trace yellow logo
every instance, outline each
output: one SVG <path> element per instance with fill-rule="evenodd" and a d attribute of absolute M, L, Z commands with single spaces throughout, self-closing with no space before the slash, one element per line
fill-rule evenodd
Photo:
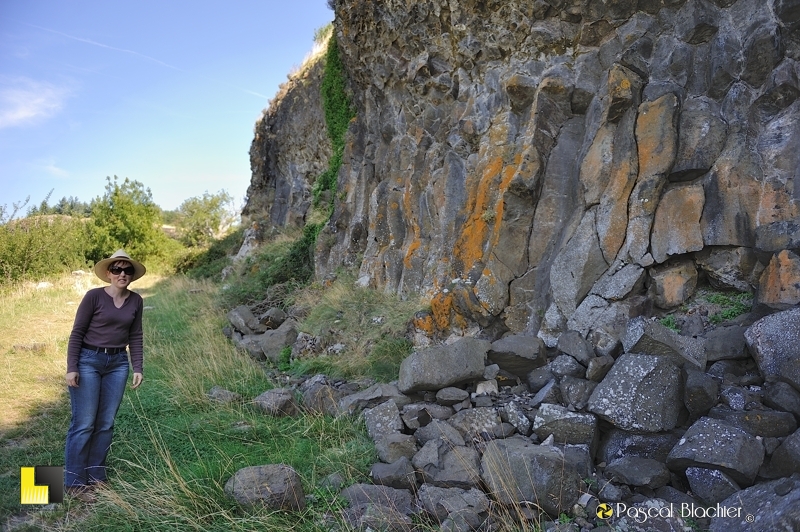
<path fill-rule="evenodd" d="M 59 466 L 37 466 L 35 467 L 21 467 L 20 496 L 20 504 L 38 504 L 63 503 L 63 484 L 64 478 L 63 467 Z"/>
<path fill-rule="evenodd" d="M 612 506 L 606 503 L 602 503 L 598 505 L 596 512 L 597 517 L 601 519 L 610 519 L 613 515 L 613 511 Z"/>

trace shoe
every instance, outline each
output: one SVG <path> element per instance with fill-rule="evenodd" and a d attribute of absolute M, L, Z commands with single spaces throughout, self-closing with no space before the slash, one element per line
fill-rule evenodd
<path fill-rule="evenodd" d="M 96 497 L 93 492 L 93 488 L 89 486 L 85 485 L 79 485 L 75 486 L 70 486 L 66 488 L 66 493 L 69 497 L 74 498 L 86 503 L 90 504 L 96 502 Z"/>

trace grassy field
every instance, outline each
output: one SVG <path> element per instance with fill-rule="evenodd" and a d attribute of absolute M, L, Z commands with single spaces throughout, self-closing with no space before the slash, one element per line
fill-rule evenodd
<path fill-rule="evenodd" d="M 64 381 L 66 344 L 78 302 L 87 288 L 96 284 L 88 276 L 62 278 L 45 287 L 26 286 L 0 292 L 0 402 L 3 406 L 0 428 L 0 522 L 15 530 L 329 530 L 324 517 L 340 504 L 335 495 L 317 486 L 330 473 L 339 473 L 347 482 L 364 481 L 376 454 L 361 421 L 346 417 L 303 416 L 295 418 L 270 418 L 252 407 L 251 399 L 276 385 L 268 379 L 263 368 L 236 350 L 221 333 L 225 315 L 214 305 L 215 286 L 179 278 L 161 279 L 148 275 L 132 287 L 145 297 L 145 381 L 139 389 L 127 391 L 117 419 L 114 442 L 109 457 L 110 487 L 98 491 L 98 502 L 90 506 L 75 501 L 47 508 L 19 505 L 20 466 L 63 465 L 63 444 L 69 420 L 69 406 Z M 222 492 L 226 480 L 242 467 L 280 462 L 294 467 L 302 477 L 306 493 L 315 496 L 305 511 L 293 514 L 243 509 Z M 206 392 L 216 384 L 243 395 L 244 403 L 224 406 L 208 402 Z"/>

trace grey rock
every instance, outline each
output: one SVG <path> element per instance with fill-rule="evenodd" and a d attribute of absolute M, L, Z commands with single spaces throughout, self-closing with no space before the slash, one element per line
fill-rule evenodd
<path fill-rule="evenodd" d="M 582 482 L 577 472 L 566 465 L 563 453 L 557 447 L 533 445 L 527 438 L 513 437 L 503 440 L 493 440 L 487 444 L 481 462 L 481 476 L 489 491 L 490 495 L 504 505 L 513 507 L 521 501 L 529 501 L 537 505 L 553 517 L 573 507 L 580 495 Z"/>
<path fill-rule="evenodd" d="M 756 228 L 756 248 L 762 252 L 775 253 L 786 249 L 795 251 L 800 250 L 800 217 L 789 220 L 783 220 L 762 225 Z"/>
<path fill-rule="evenodd" d="M 729 425 L 737 427 L 755 436 L 764 437 L 783 437 L 789 435 L 797 429 L 797 423 L 793 415 L 787 412 L 781 412 L 765 408 L 749 410 L 735 410 L 719 405 L 709 410 L 708 417 L 725 421 Z"/>
<path fill-rule="evenodd" d="M 501 420 L 494 408 L 472 408 L 474 409 L 463 410 L 458 412 L 448 420 L 448 423 L 458 430 L 465 440 L 469 440 L 482 433 L 491 433 L 494 427 L 500 424 Z"/>
<path fill-rule="evenodd" d="M 389 400 L 373 408 L 365 409 L 363 414 L 369 436 L 375 441 L 389 434 L 400 433 L 403 429 L 403 423 L 400 417 L 400 413 L 396 404 L 393 400 Z"/>
<path fill-rule="evenodd" d="M 226 482 L 224 489 L 225 493 L 236 500 L 240 504 L 252 507 L 261 505 L 272 510 L 284 510 L 299 511 L 305 508 L 305 495 L 299 475 L 290 466 L 279 464 L 264 465 L 247 467 L 239 470 Z"/>
<path fill-rule="evenodd" d="M 410 459 L 415 455 L 418 449 L 414 436 L 395 432 L 381 435 L 379 435 L 375 441 L 375 449 L 379 460 L 384 463 L 393 463 L 404 457 Z"/>
<path fill-rule="evenodd" d="M 711 408 L 716 405 L 719 398 L 719 382 L 710 375 L 701 371 L 687 368 L 684 389 L 684 403 L 690 415 L 695 419 L 706 415 Z"/>
<path fill-rule="evenodd" d="M 610 463 L 622 457 L 631 456 L 654 459 L 660 462 L 665 462 L 670 452 L 680 439 L 684 432 L 676 430 L 654 434 L 638 434 L 614 428 L 604 435 L 597 452 L 597 458 L 598 462 Z"/>
<path fill-rule="evenodd" d="M 758 366 L 761 373 L 767 381 L 783 381 L 793 386 L 796 390 L 800 391 L 800 346 L 797 333 L 800 329 L 800 307 L 772 314 L 760 319 L 747 329 L 745 337 L 749 349 Z"/>
<path fill-rule="evenodd" d="M 547 383 L 544 387 L 539 390 L 530 401 L 530 405 L 533 407 L 537 407 L 543 403 L 548 403 L 557 404 L 562 402 L 560 388 L 555 378 Z"/>
<path fill-rule="evenodd" d="M 526 436 L 531 433 L 532 423 L 525 411 L 518 401 L 513 400 L 503 405 L 503 414 L 501 417 L 508 420 L 508 423 L 512 425 L 519 433 Z"/>
<path fill-rule="evenodd" d="M 631 494 L 630 489 L 626 486 L 618 486 L 607 480 L 602 480 L 598 494 L 599 499 L 605 502 L 620 502 L 624 499 L 628 498 Z"/>
<path fill-rule="evenodd" d="M 544 366 L 547 362 L 544 342 L 539 338 L 534 336 L 510 335 L 493 342 L 488 352 L 488 359 L 491 363 L 496 364 L 502 369 L 512 374 L 524 379 L 529 372 L 538 367 Z"/>
<path fill-rule="evenodd" d="M 596 356 L 590 343 L 577 331 L 567 331 L 559 337 L 557 349 L 563 353 L 572 357 L 585 367 Z"/>
<path fill-rule="evenodd" d="M 487 341 L 466 337 L 452 344 L 424 349 L 412 354 L 401 363 L 398 387 L 402 393 L 427 390 L 437 391 L 443 388 L 477 380 L 483 376 L 487 353 L 491 344 Z"/>
<path fill-rule="evenodd" d="M 622 429 L 649 432 L 659 432 L 672 429 L 677 425 L 682 405 L 683 392 L 680 371 L 668 358 L 660 356 L 625 354 L 618 359 L 611 370 L 595 389 L 589 400 L 588 410 Z"/>
<path fill-rule="evenodd" d="M 232 336 L 233 342 L 240 348 L 246 350 L 250 357 L 258 361 L 265 361 L 266 359 L 263 350 L 261 346 L 262 334 L 252 334 L 242 335 L 235 330 Z"/>
<path fill-rule="evenodd" d="M 289 416 L 297 416 L 300 412 L 300 408 L 291 389 L 283 388 L 278 388 L 266 391 L 254 399 L 253 403 L 267 414 L 278 417 Z"/>
<path fill-rule="evenodd" d="M 559 355 L 548 365 L 550 370 L 557 378 L 561 378 L 565 376 L 581 377 L 585 376 L 586 368 L 579 363 L 576 359 L 568 355 Z"/>
<path fill-rule="evenodd" d="M 339 411 L 345 414 L 354 415 L 359 413 L 366 408 L 371 408 L 392 399 L 398 407 L 403 407 L 411 402 L 410 398 L 400 392 L 396 385 L 390 384 L 377 383 L 362 391 L 347 395 L 339 401 Z"/>
<path fill-rule="evenodd" d="M 604 378 L 615 362 L 614 358 L 608 355 L 602 355 L 604 356 L 597 357 L 589 362 L 586 372 L 586 379 L 595 382 L 600 382 Z"/>
<path fill-rule="evenodd" d="M 288 316 L 282 309 L 275 307 L 271 307 L 266 312 L 259 316 L 258 321 L 267 329 L 276 329 L 285 322 Z"/>
<path fill-rule="evenodd" d="M 555 376 L 548 365 L 544 367 L 533 370 L 527 376 L 527 382 L 529 389 L 532 393 L 537 393 L 547 384 L 555 379 Z"/>
<path fill-rule="evenodd" d="M 259 336 L 258 343 L 266 359 L 272 362 L 278 362 L 279 360 L 281 351 L 288 346 L 292 346 L 297 338 L 298 333 L 297 328 L 297 321 L 289 319 L 284 322 L 281 326 L 274 330 L 268 330 Z"/>
<path fill-rule="evenodd" d="M 382 485 L 394 488 L 415 491 L 418 485 L 414 468 L 407 456 L 404 456 L 389 464 L 383 463 L 377 463 L 373 465 L 370 472 L 370 476 L 375 484 Z"/>
<path fill-rule="evenodd" d="M 598 383 L 583 379 L 568 376 L 564 376 L 560 381 L 559 386 L 562 400 L 568 407 L 577 411 L 583 410 L 588 404 L 589 398 L 596 387 Z"/>
<path fill-rule="evenodd" d="M 461 514 L 468 513 L 485 520 L 488 516 L 490 505 L 489 498 L 480 489 L 443 488 L 426 484 L 419 489 L 418 498 L 423 508 L 439 522 L 443 522 L 447 519 Z M 468 530 L 478 529 L 475 527 Z"/>
<path fill-rule="evenodd" d="M 741 485 L 752 485 L 764 458 L 764 448 L 760 441 L 755 437 L 740 429 L 729 425 L 722 421 L 704 417 L 693 424 L 675 446 L 667 458 L 667 466 L 674 471 L 684 471 L 689 467 L 702 467 L 719 470 L 725 473 Z"/>
<path fill-rule="evenodd" d="M 617 459 L 608 464 L 605 470 L 605 476 L 613 481 L 619 482 L 633 486 L 645 486 L 652 489 L 656 489 L 666 485 L 670 480 L 670 473 L 665 464 L 654 459 L 632 456 Z"/>
<path fill-rule="evenodd" d="M 540 406 L 533 423 L 533 431 L 543 440 L 552 435 L 557 443 L 594 445 L 597 434 L 597 418 L 591 414 L 587 414 L 572 412 L 566 408 L 559 405 L 545 403 Z"/>
<path fill-rule="evenodd" d="M 708 247 L 696 254 L 696 262 L 698 267 L 705 272 L 712 286 L 719 289 L 731 289 L 741 292 L 750 292 L 757 283 L 758 262 L 757 257 L 753 250 L 747 247 L 723 248 Z"/>
<path fill-rule="evenodd" d="M 764 403 L 769 407 L 794 414 L 795 418 L 800 422 L 800 393 L 787 383 L 781 381 L 766 383 L 764 387 Z"/>
<path fill-rule="evenodd" d="M 697 369 L 705 369 L 706 359 L 704 342 L 698 339 L 683 337 L 658 322 L 649 320 L 640 316 L 629 321 L 626 333 L 622 340 L 625 353 L 637 353 L 664 356 L 669 358 L 682 368 L 686 363 Z"/>
<path fill-rule="evenodd" d="M 208 393 L 209 399 L 214 402 L 224 404 L 236 403 L 241 402 L 242 398 L 240 394 L 230 391 L 219 386 L 214 386 Z"/>
<path fill-rule="evenodd" d="M 690 181 L 708 172 L 722 151 L 727 134 L 727 126 L 723 119 L 719 116 L 717 106 L 704 98 L 693 98 L 686 101 L 680 117 L 679 133 L 680 137 L 675 163 L 668 178 L 672 181 Z"/>
<path fill-rule="evenodd" d="M 421 476 L 424 483 L 428 483 L 439 487 L 450 488 L 455 487 L 465 489 L 477 488 L 480 484 L 480 456 L 475 449 L 468 447 L 453 446 L 441 439 L 428 441 L 412 458 L 412 463 Z"/>
<path fill-rule="evenodd" d="M 426 426 L 420 428 L 414 432 L 414 436 L 419 444 L 423 446 L 430 440 L 442 439 L 454 446 L 462 446 L 466 445 L 465 441 L 461 433 L 446 421 L 434 420 Z"/>
<path fill-rule="evenodd" d="M 750 532 L 754 527 L 767 530 L 796 530 L 800 528 L 800 474 L 795 474 L 788 478 L 762 483 L 735 493 L 720 503 L 721 507 L 742 508 L 733 515 L 711 518 L 710 532 Z"/>
<path fill-rule="evenodd" d="M 451 406 L 462 402 L 469 397 L 469 393 L 465 390 L 453 387 L 447 387 L 436 392 L 436 400 L 438 404 L 446 406 Z"/>
<path fill-rule="evenodd" d="M 645 271 L 641 266 L 634 264 L 627 264 L 615 271 L 613 266 L 598 280 L 592 288 L 590 293 L 598 296 L 608 301 L 614 301 L 621 300 L 630 294 L 637 291 L 643 285 L 645 276 Z"/>
<path fill-rule="evenodd" d="M 456 411 L 450 406 L 445 406 L 435 403 L 430 403 L 425 402 L 421 403 L 412 403 L 405 406 L 401 409 L 401 417 L 405 426 L 411 430 L 415 430 L 426 425 L 435 419 L 440 420 L 445 420 L 450 418 Z"/>
<path fill-rule="evenodd" d="M 354 484 L 345 488 L 340 492 L 340 496 L 349 502 L 351 506 L 356 506 L 362 504 L 375 504 L 389 507 L 394 509 L 403 515 L 410 516 L 416 514 L 417 510 L 410 490 L 398 489 L 380 485 L 366 484 L 361 484 Z"/>
<path fill-rule="evenodd" d="M 771 459 L 770 466 L 773 471 L 780 474 L 780 476 L 788 476 L 794 473 L 800 473 L 800 429 L 784 439 L 780 446 L 774 452 Z"/>
<path fill-rule="evenodd" d="M 268 329 L 262 325 L 253 314 L 249 307 L 244 305 L 240 305 L 229 311 L 227 315 L 228 320 L 235 329 L 246 335 L 262 333 Z"/>
<path fill-rule="evenodd" d="M 334 417 L 339 414 L 339 402 L 345 394 L 342 391 L 324 382 L 319 382 L 302 389 L 302 402 L 303 406 L 307 412 L 328 415 Z"/>
<path fill-rule="evenodd" d="M 366 531 L 397 532 L 412 532 L 414 529 L 412 518 L 397 511 L 394 507 L 383 504 L 369 503 L 359 503 L 346 508 L 342 513 L 342 518 L 351 530 Z"/>
<path fill-rule="evenodd" d="M 555 302 L 561 311 L 566 315 L 571 315 L 590 290 L 594 284 L 606 270 L 608 266 L 604 258 L 597 236 L 595 212 L 590 210 L 585 215 L 574 235 L 555 258 L 550 273 L 550 281 L 553 291 Z"/>
<path fill-rule="evenodd" d="M 704 335 L 706 340 L 705 344 L 707 357 L 708 362 L 731 359 L 746 359 L 749 355 L 744 335 L 746 328 L 738 325 L 717 327 L 709 331 Z"/>
<path fill-rule="evenodd" d="M 719 470 L 695 467 L 689 467 L 685 472 L 693 494 L 709 505 L 715 505 L 741 489 L 737 483 L 727 475 Z"/>

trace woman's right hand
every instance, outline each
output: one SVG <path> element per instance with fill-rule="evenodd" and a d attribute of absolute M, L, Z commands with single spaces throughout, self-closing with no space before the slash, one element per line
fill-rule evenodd
<path fill-rule="evenodd" d="M 69 387 L 79 387 L 78 383 L 79 379 L 79 373 L 77 372 L 70 372 L 66 374 L 66 381 Z"/>

